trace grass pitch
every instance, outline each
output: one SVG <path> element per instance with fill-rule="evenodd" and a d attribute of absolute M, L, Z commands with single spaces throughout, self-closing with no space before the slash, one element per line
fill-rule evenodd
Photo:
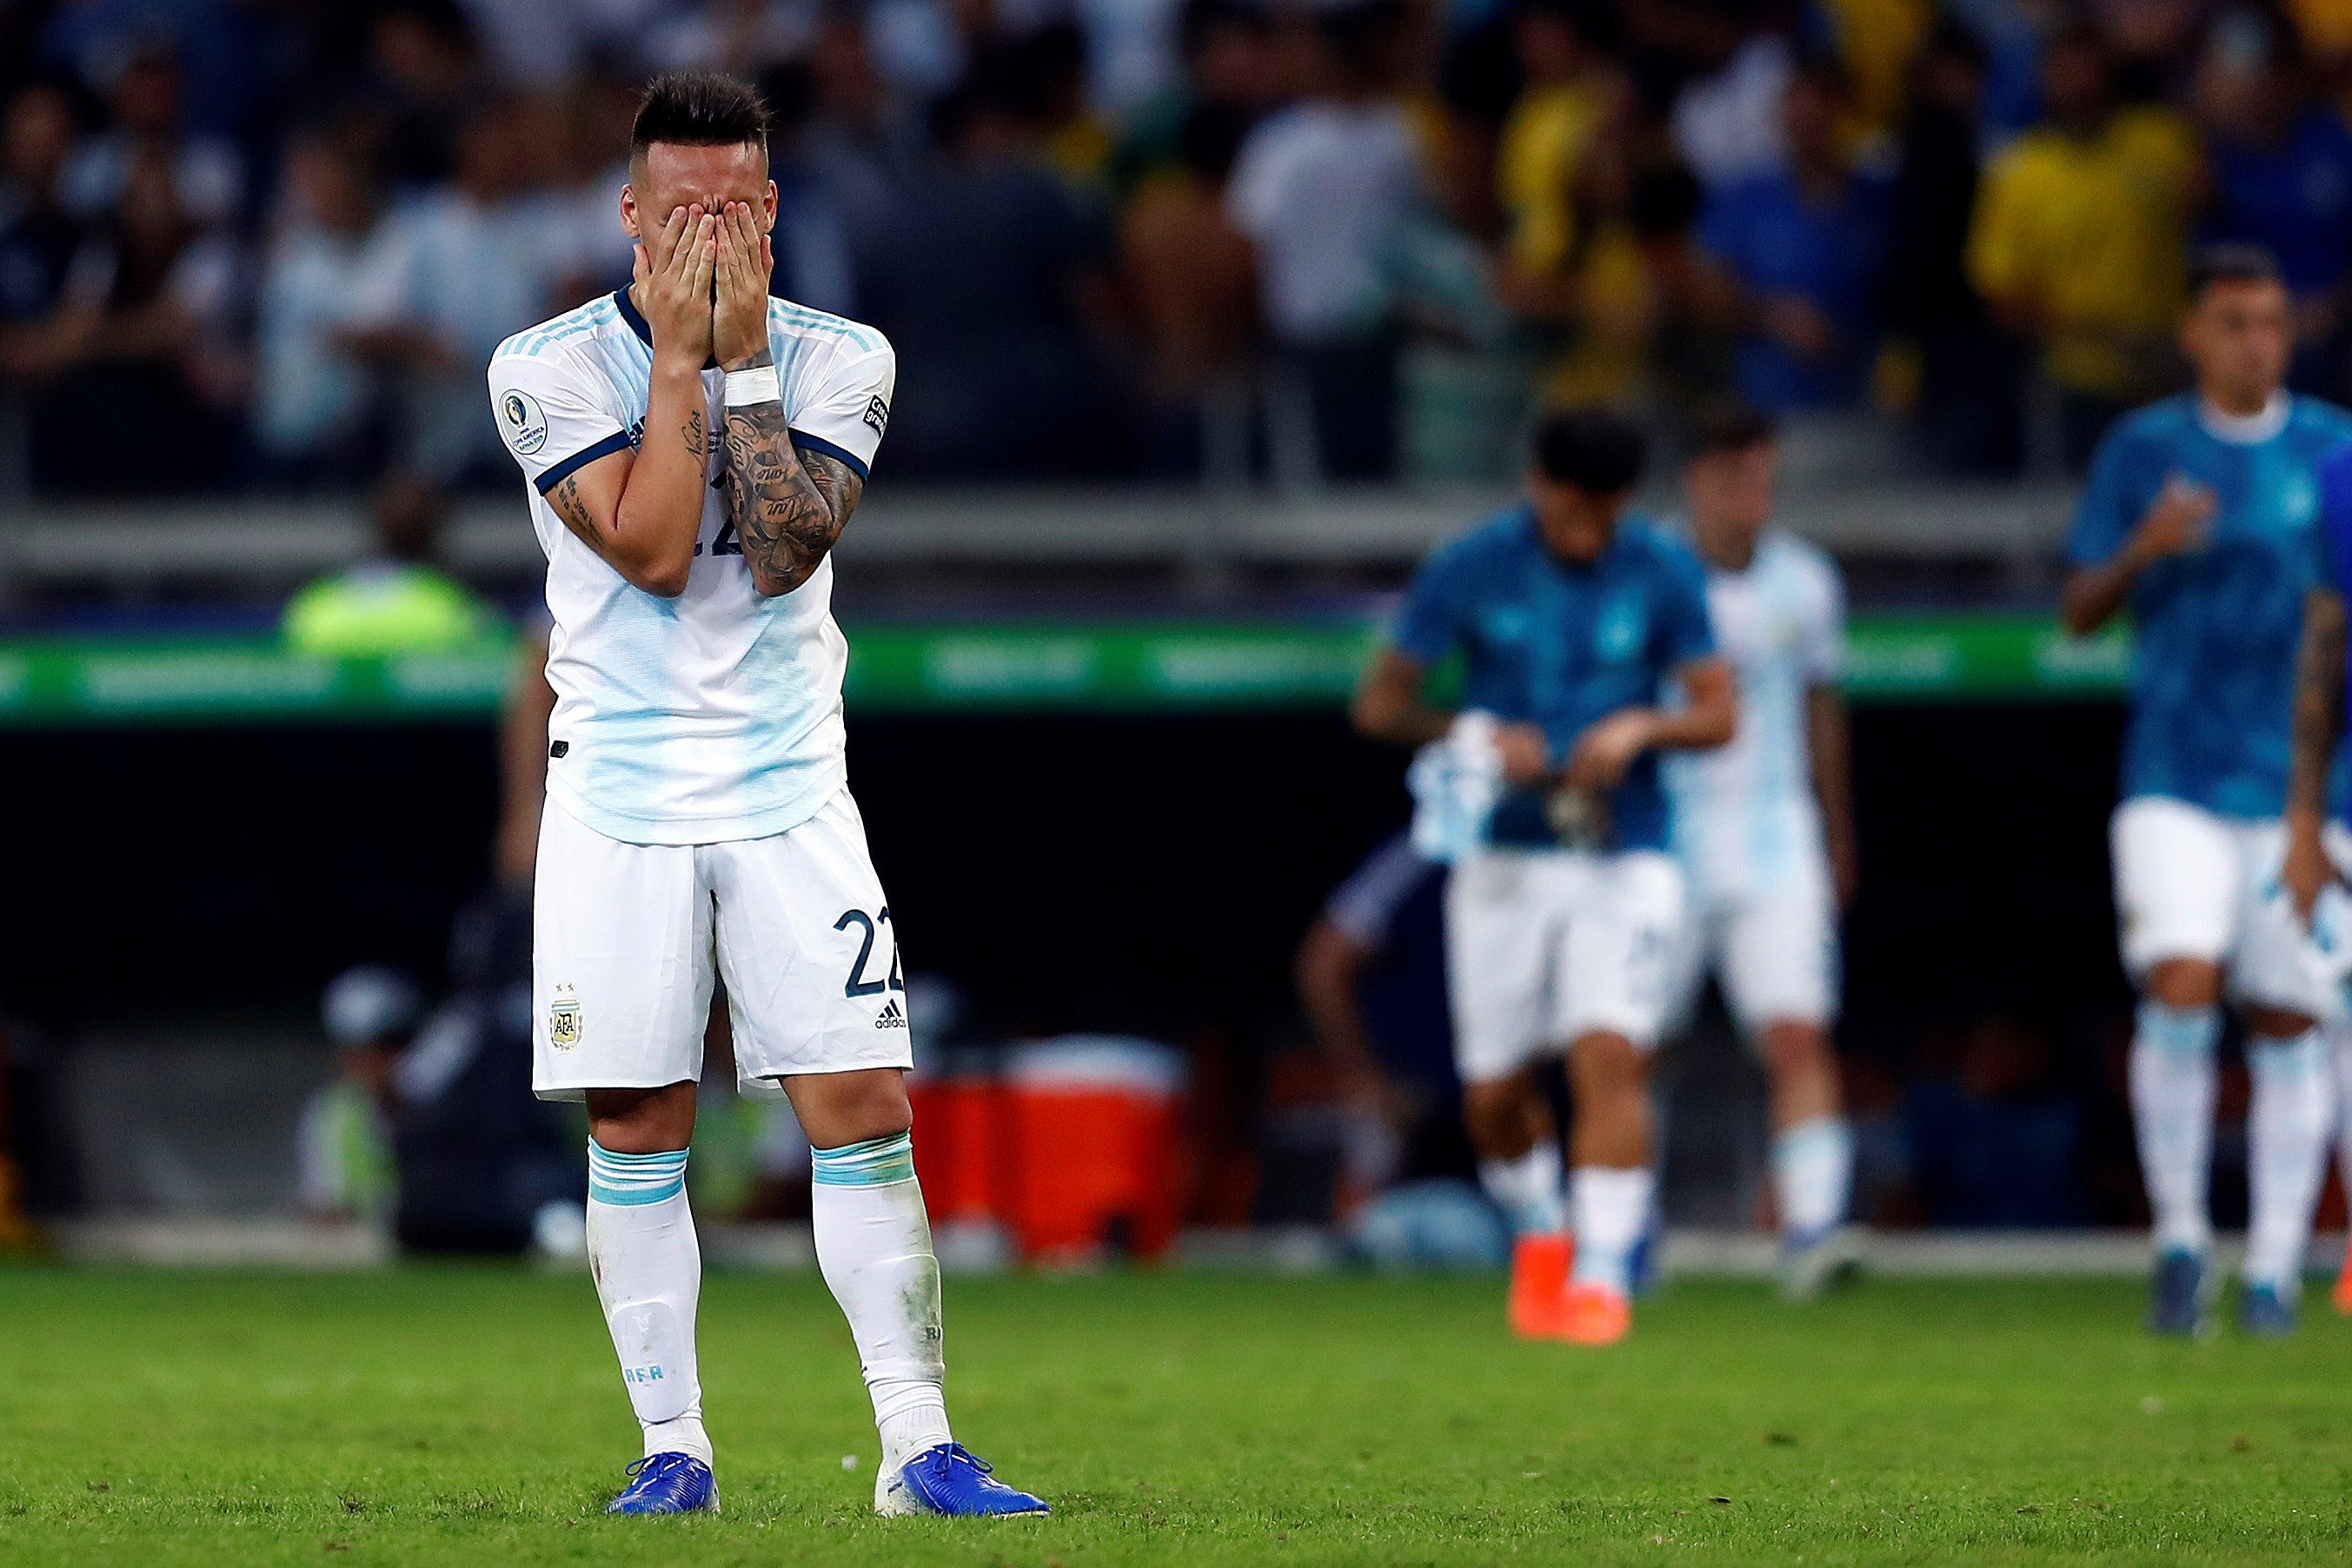
<path fill-rule="evenodd" d="M 1645 1306 L 1632 1341 L 1601 1352 L 1507 1341 L 1496 1281 L 1127 1275 L 950 1281 L 950 1395 L 960 1436 L 1056 1505 L 1054 1519 L 987 1524 L 872 1518 L 873 1436 L 845 1327 L 815 1277 L 714 1276 L 703 1295 L 703 1373 L 727 1510 L 719 1519 L 610 1521 L 600 1513 L 636 1437 L 585 1278 L 436 1268 L 356 1277 L 0 1270 L 0 1561 L 49 1563 L 956 1563 L 995 1564 L 1787 1562 L 2352 1561 L 2352 1326 L 2318 1310 L 2292 1342 L 2153 1344 L 2137 1332 L 2138 1289 L 2124 1282 L 1882 1282 L 1814 1309 L 1782 1308 L 1759 1287 L 1683 1282 Z"/>

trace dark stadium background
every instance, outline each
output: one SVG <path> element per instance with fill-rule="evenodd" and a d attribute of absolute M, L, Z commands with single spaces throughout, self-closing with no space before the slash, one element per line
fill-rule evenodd
<path fill-rule="evenodd" d="M 1310 710 L 1226 716 L 1016 716 L 852 721 L 852 774 L 916 968 L 949 974 L 968 990 L 983 1028 L 1004 1035 L 1129 1029 L 1257 1060 L 1302 1038 L 1284 957 L 1331 886 L 1408 811 L 1396 759 L 1356 738 L 1335 711 Z M 90 1027 L 200 1016 L 219 1027 L 305 1017 L 330 975 L 362 959 L 440 973 L 452 910 L 479 890 L 496 805 L 495 752 L 480 724 L 0 731 L 0 770 L 26 826 L 0 849 L 0 883 L 44 893 L 0 904 L 0 993 L 61 1045 Z M 1847 921 L 1845 1051 L 1883 1089 L 1957 1068 L 1969 1030 L 2011 1025 L 2026 1046 L 1989 1092 L 2062 1100 L 2082 1119 L 2080 1222 L 2129 1223 L 2139 1199 L 2116 1082 L 2130 1007 L 2110 938 L 2105 831 L 2121 711 L 2111 703 L 1947 703 L 1860 708 L 1855 745 L 1865 890 Z M 1714 1036 L 1683 1048 L 1745 1075 L 1731 1047 Z"/>

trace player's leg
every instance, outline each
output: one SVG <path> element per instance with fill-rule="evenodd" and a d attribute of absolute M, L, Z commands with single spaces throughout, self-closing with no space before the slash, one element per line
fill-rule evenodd
<path fill-rule="evenodd" d="M 886 1513 L 1017 1514 L 1046 1511 L 1042 1500 L 1000 1483 L 953 1438 L 946 1415 L 940 1272 L 913 1157 L 910 1110 L 903 1077 L 910 1064 L 905 992 L 895 927 L 867 852 L 862 823 L 845 789 L 807 823 L 771 838 L 712 847 L 718 959 L 727 984 L 740 1080 L 747 1095 L 788 1094 L 813 1150 L 812 1219 L 820 1269 L 849 1324 L 874 1409 L 882 1452 L 876 1506 Z"/>
<path fill-rule="evenodd" d="M 697 1371 L 695 1330 L 701 1259 L 683 1182 L 711 977 L 709 904 L 690 847 L 627 845 L 605 838 L 549 805 L 535 881 L 535 1088 L 544 1097 L 585 1100 L 590 1125 L 587 1238 L 593 1279 L 642 1434 L 643 1456 L 614 1511 L 669 1513 L 719 1506 Z"/>
<path fill-rule="evenodd" d="M 2247 1026 L 2247 1057 L 2252 1087 L 2248 1121 L 2250 1221 L 2240 1321 L 2248 1331 L 2261 1335 L 2284 1334 L 2294 1323 L 2314 1210 L 2325 1173 L 2335 1101 L 2328 1043 L 2321 1020 L 2344 1013 L 2330 964 L 2278 887 L 2276 868 L 2284 852 L 2281 834 L 2267 826 L 2243 834 L 2248 872 L 2246 917 L 2233 975 Z"/>
<path fill-rule="evenodd" d="M 1830 898 L 1824 885 L 1745 899 L 1725 918 L 1720 970 L 1734 1015 L 1765 1066 L 1770 1096 L 1771 1163 L 1782 1237 L 1783 1293 L 1801 1300 L 1851 1278 L 1858 1257 L 1846 1224 L 1852 1183 L 1853 1137 L 1843 1113 L 1838 1067 L 1829 1028 L 1836 1008 L 1836 940 Z"/>
<path fill-rule="evenodd" d="M 2352 1018 L 2337 1018 L 2326 1025 L 2331 1065 L 2335 1077 L 2336 1114 L 2335 1118 L 2336 1166 L 2339 1182 L 2352 1194 Z M 2345 1257 L 2330 1296 L 2336 1312 L 2352 1316 L 2352 1240 L 2347 1240 Z"/>
<path fill-rule="evenodd" d="M 2178 802 L 2144 796 L 2119 805 L 2110 829 L 2123 960 L 2141 995 L 2127 1068 L 2137 1148 L 2151 1212 L 2158 1258 L 2147 1321 L 2156 1332 L 2189 1333 L 2202 1330 L 2210 1300 L 2210 1223 L 2208 1187 L 2224 961 L 2230 950 L 2242 883 L 2228 826 L 2209 814 Z"/>
<path fill-rule="evenodd" d="M 1524 1337 L 1552 1338 L 1559 1331 L 1570 1255 L 1558 1131 L 1528 1070 L 1528 1059 L 1546 1042 L 1557 924 L 1549 900 L 1557 891 L 1549 856 L 1485 853 L 1465 859 L 1448 883 L 1445 904 L 1449 994 L 1459 1076 L 1464 1083 L 1464 1121 L 1484 1185 L 1514 1232 L 1507 1321 Z"/>
<path fill-rule="evenodd" d="M 1673 941 L 1683 919 L 1680 868 L 1663 854 L 1636 851 L 1586 862 L 1569 924 L 1557 1028 L 1567 1038 L 1574 1110 L 1570 1140 L 1570 1208 L 1575 1251 L 1564 1336 L 1580 1343 L 1611 1343 L 1630 1328 L 1633 1260 L 1649 1224 L 1654 1184 L 1650 1135 L 1649 1061 L 1667 1009 Z"/>

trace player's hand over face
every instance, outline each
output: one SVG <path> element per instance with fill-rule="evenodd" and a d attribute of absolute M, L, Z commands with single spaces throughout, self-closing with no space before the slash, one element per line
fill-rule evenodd
<path fill-rule="evenodd" d="M 2141 563 L 2146 564 L 2203 548 L 2218 503 L 2212 489 L 2179 475 L 2173 475 L 2135 530 L 2126 547 Z"/>
<path fill-rule="evenodd" d="M 760 231 L 757 211 L 746 203 L 729 203 L 719 216 L 713 352 L 724 368 L 739 368 L 769 347 L 768 310 L 772 253 L 769 238 Z"/>
<path fill-rule="evenodd" d="M 1595 722 L 1580 735 L 1569 761 L 1564 780 L 1570 788 L 1590 792 L 1612 790 L 1651 741 L 1651 719 L 1646 712 L 1635 710 L 1618 712 Z"/>
<path fill-rule="evenodd" d="M 675 209 L 659 231 L 635 246 L 634 277 L 656 356 L 700 369 L 711 355 L 713 319 L 712 280 L 717 260 L 717 218 L 696 205 Z"/>
<path fill-rule="evenodd" d="M 2336 874 L 2325 847 L 2322 824 L 2317 816 L 2307 811 L 2289 811 L 2285 855 L 2281 873 L 2282 883 L 2301 920 L 2307 925 L 2312 918 L 2320 892 Z"/>
<path fill-rule="evenodd" d="M 1546 740 L 1540 728 L 1525 722 L 1498 725 L 1494 737 L 1505 783 L 1520 788 L 1540 782 L 1551 771 L 1552 762 Z"/>

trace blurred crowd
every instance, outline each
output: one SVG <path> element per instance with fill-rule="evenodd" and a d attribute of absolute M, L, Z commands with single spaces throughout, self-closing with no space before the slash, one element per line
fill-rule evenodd
<path fill-rule="evenodd" d="M 1560 401 L 1610 401 L 1670 432 L 1680 413 L 1731 391 L 1804 428 L 1857 433 L 1926 471 L 1993 474 L 2074 463 L 2116 410 L 2177 384 L 2172 335 L 2187 247 L 2203 237 L 2259 240 L 2278 253 L 2305 317 L 2298 384 L 2324 395 L 2346 390 L 2352 226 L 2352 8 L 2332 0 L 0 0 L 0 474 L 45 495 L 342 488 L 396 467 L 437 483 L 506 481 L 480 390 L 481 366 L 504 336 L 627 280 L 629 250 L 614 222 L 635 84 L 664 67 L 723 67 L 760 80 L 776 113 L 777 292 L 882 326 L 901 352 L 892 473 L 933 479 L 1487 479 L 1510 471 L 1530 412 Z"/>

